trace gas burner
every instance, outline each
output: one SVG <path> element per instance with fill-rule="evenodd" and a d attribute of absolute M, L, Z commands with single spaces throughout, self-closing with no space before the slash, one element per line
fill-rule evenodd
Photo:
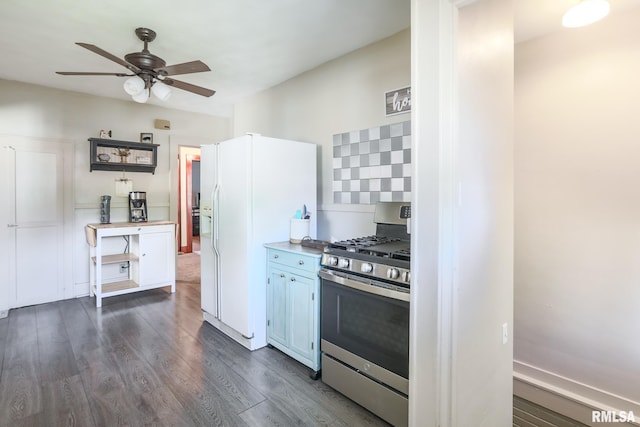
<path fill-rule="evenodd" d="M 392 258 L 397 259 L 408 261 L 410 261 L 410 247 L 406 247 L 408 248 L 401 249 L 397 251 L 392 254 Z"/>
<path fill-rule="evenodd" d="M 368 248 L 382 244 L 393 242 L 401 240 L 397 238 L 391 238 L 384 236 L 373 235 L 364 237 L 349 239 L 337 242 L 332 243 L 328 246 L 332 248 L 345 250 L 349 252 L 366 252 L 366 248 Z"/>

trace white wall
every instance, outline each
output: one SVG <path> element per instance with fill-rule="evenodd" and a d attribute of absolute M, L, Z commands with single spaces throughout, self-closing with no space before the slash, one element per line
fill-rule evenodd
<path fill-rule="evenodd" d="M 410 33 L 407 29 L 395 35 L 331 61 L 272 88 L 237 103 L 234 110 L 233 135 L 238 136 L 248 132 L 254 132 L 269 136 L 311 142 L 320 145 L 318 171 L 318 205 L 322 211 L 318 218 L 318 235 L 319 239 L 340 238 L 350 238 L 356 235 L 372 234 L 375 229 L 373 223 L 373 209 L 367 205 L 334 205 L 332 191 L 332 136 L 338 133 L 366 129 L 409 119 L 407 114 L 385 117 L 383 92 L 410 85 Z"/>
<path fill-rule="evenodd" d="M 154 133 L 154 143 L 160 144 L 158 151 L 158 165 L 155 174 L 141 173 L 126 173 L 126 177 L 133 180 L 133 190 L 147 192 L 150 219 L 177 219 L 177 159 L 177 144 L 181 141 L 189 145 L 197 145 L 203 141 L 213 143 L 230 137 L 230 119 L 174 110 L 150 105 L 92 96 L 0 79 L 0 134 L 40 138 L 60 139 L 74 144 L 74 217 L 66 220 L 72 221 L 75 234 L 73 252 L 73 273 L 76 295 L 88 293 L 88 248 L 84 240 L 83 228 L 86 223 L 99 221 L 99 207 L 100 195 L 111 194 L 111 221 L 126 221 L 128 217 L 127 197 L 115 197 L 115 179 L 120 178 L 122 173 L 103 171 L 89 172 L 89 137 L 98 137 L 101 129 L 112 130 L 112 138 L 128 141 L 139 141 L 141 131 Z M 170 131 L 154 129 L 154 119 L 169 119 L 172 127 Z"/>
<path fill-rule="evenodd" d="M 640 422 L 640 242 L 640 121 L 638 117 L 640 58 L 638 51 L 640 8 L 616 17 L 612 16 L 592 26 L 558 33 L 517 45 L 515 68 L 516 157 L 515 206 L 515 376 L 563 394 L 576 393 L 578 400 L 610 405 L 619 410 L 634 410 Z"/>
<path fill-rule="evenodd" d="M 512 0 L 484 0 L 460 9 L 458 26 L 459 116 L 457 127 L 456 172 L 459 191 L 458 205 L 454 217 L 456 266 L 455 270 L 453 371 L 454 375 L 454 426 L 506 426 L 512 423 L 512 382 L 513 250 L 513 27 Z M 502 338 L 503 324 L 509 330 L 506 343 Z"/>

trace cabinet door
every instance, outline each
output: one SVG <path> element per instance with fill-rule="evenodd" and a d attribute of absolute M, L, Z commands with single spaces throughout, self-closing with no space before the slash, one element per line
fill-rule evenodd
<path fill-rule="evenodd" d="M 313 352 L 319 343 L 314 343 L 312 348 L 314 320 L 314 281 L 308 278 L 293 274 L 288 275 L 289 305 L 289 311 L 290 339 L 289 348 L 297 353 L 310 360 L 313 360 Z"/>
<path fill-rule="evenodd" d="M 175 259 L 173 255 L 173 233 L 164 231 L 162 232 L 150 232 L 139 235 L 140 242 L 139 251 L 139 285 L 144 286 L 166 282 L 167 284 L 173 280 L 175 276 Z"/>
<path fill-rule="evenodd" d="M 287 292 L 288 280 L 287 276 L 283 271 L 269 267 L 269 280 L 267 296 L 267 338 L 269 342 L 274 341 L 288 347 L 288 341 L 287 336 L 288 332 L 287 317 Z"/>

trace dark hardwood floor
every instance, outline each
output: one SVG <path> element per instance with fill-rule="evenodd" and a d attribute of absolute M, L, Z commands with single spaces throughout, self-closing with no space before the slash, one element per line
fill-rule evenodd
<path fill-rule="evenodd" d="M 170 294 L 167 288 L 104 299 L 102 309 L 96 309 L 94 299 L 86 297 L 11 310 L 8 318 L 0 319 L 0 426 L 114 426 L 119 425 L 198 426 L 343 426 L 388 425 L 383 421 L 322 383 L 309 379 L 309 369 L 274 349 L 265 348 L 250 352 L 201 320 L 199 282 L 190 279 L 182 280 L 179 273 L 176 294 Z"/>

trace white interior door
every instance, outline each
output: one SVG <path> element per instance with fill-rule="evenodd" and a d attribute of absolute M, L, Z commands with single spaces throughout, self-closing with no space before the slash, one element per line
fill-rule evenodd
<path fill-rule="evenodd" d="M 62 143 L 21 141 L 4 148 L 9 151 L 7 158 L 7 177 L 8 185 L 6 189 L 8 206 L 7 243 L 9 247 L 7 251 L 10 256 L 8 265 L 9 293 L 9 306 L 13 308 L 64 299 L 63 270 L 64 251 L 63 242 L 64 210 L 64 151 Z"/>

